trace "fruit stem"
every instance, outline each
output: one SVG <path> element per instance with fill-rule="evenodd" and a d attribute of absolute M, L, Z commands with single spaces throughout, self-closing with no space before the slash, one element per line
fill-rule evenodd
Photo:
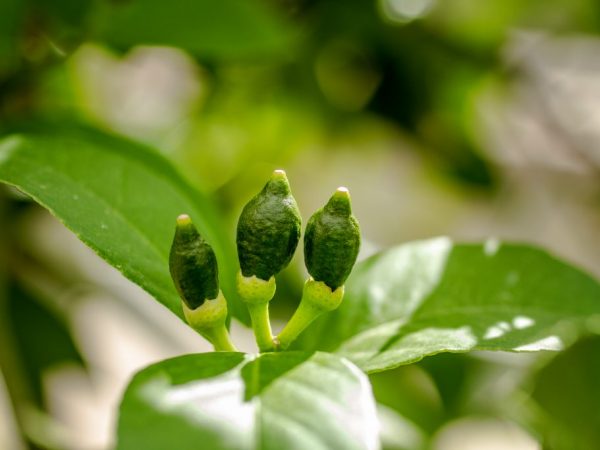
<path fill-rule="evenodd" d="M 259 348 L 260 352 L 266 352 L 274 350 L 274 346 L 272 332 L 269 317 L 269 305 L 268 301 L 263 303 L 247 303 L 252 322 L 252 325 L 257 344 Z"/>
<path fill-rule="evenodd" d="M 277 350 L 286 350 L 294 340 L 318 317 L 325 312 L 335 310 L 341 303 L 344 293 L 344 285 L 333 290 L 322 281 L 315 281 L 311 276 L 305 283 L 300 304 L 290 320 L 275 340 Z"/>
<path fill-rule="evenodd" d="M 300 303 L 297 309 L 289 321 L 277 337 L 276 341 L 279 349 L 284 350 L 288 348 L 291 344 L 317 317 L 323 313 L 323 310 L 316 306 L 303 295 Z"/>
<path fill-rule="evenodd" d="M 232 342 L 228 331 L 224 324 L 221 324 L 215 327 L 199 331 L 213 346 L 215 351 L 230 352 L 237 352 L 239 351 Z"/>

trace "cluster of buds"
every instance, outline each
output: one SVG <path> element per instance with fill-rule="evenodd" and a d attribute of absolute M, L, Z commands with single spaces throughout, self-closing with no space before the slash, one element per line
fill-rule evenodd
<path fill-rule="evenodd" d="M 304 259 L 310 277 L 306 281 L 299 306 L 290 320 L 277 337 L 272 336 L 268 306 L 274 296 L 276 288 L 275 276 L 289 264 L 299 243 L 301 234 L 301 217 L 284 170 L 276 170 L 260 192 L 249 201 L 243 209 L 238 222 L 236 239 L 240 269 L 237 278 L 237 289 L 241 299 L 248 307 L 258 347 L 262 352 L 286 349 L 311 322 L 324 312 L 336 309 L 343 299 L 344 284 L 355 263 L 360 248 L 360 230 L 358 222 L 352 214 L 350 196 L 347 188 L 339 187 L 325 206 L 314 213 L 308 221 L 304 235 Z M 186 320 L 213 344 L 217 350 L 233 351 L 226 328 L 227 304 L 219 288 L 217 261 L 212 248 L 200 235 L 186 214 L 178 218 L 170 258 L 170 268 L 174 283 L 181 297 Z"/>

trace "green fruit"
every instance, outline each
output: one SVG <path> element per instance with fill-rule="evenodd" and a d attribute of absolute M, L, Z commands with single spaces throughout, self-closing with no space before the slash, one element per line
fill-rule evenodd
<path fill-rule="evenodd" d="M 264 187 L 244 208 L 239 219 L 237 229 L 237 247 L 241 271 L 244 277 L 255 276 L 266 281 L 279 272 L 288 265 L 294 253 L 299 241 L 301 230 L 301 217 L 295 200 L 292 195 L 287 178 L 283 170 L 276 170 Z"/>
<path fill-rule="evenodd" d="M 200 235 L 189 216 L 184 214 L 177 218 L 175 234 L 171 248 L 169 262 L 170 272 L 176 288 L 183 301 L 192 310 L 202 306 L 206 300 L 217 298 L 219 292 L 218 269 L 216 257 L 212 248 Z"/>
<path fill-rule="evenodd" d="M 333 195 L 325 206 L 317 211 L 309 220 L 306 229 L 304 239 L 304 254 L 306 267 L 314 280 L 324 282 L 332 291 L 343 285 L 350 273 L 357 258 L 360 246 L 360 229 L 356 218 L 352 215 L 350 197 L 347 189 L 340 187 Z"/>

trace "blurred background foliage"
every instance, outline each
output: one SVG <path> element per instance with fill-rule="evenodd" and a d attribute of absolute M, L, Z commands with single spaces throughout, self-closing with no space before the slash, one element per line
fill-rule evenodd
<path fill-rule="evenodd" d="M 389 245 L 440 234 L 463 240 L 479 240 L 492 236 L 540 244 L 600 277 L 600 3 L 594 0 L 252 0 L 168 0 L 0 0 L 0 134 L 28 121 L 82 122 L 153 145 L 170 158 L 195 186 L 213 197 L 228 220 L 231 239 L 239 211 L 275 167 L 285 167 L 305 220 L 338 185 L 348 185 L 365 235 L 361 258 Z M 0 366 L 0 448 L 103 449 L 112 445 L 116 405 L 127 380 L 136 369 L 164 357 L 209 349 L 206 343 L 96 257 L 43 210 L 14 190 L 0 187 Z M 597 449 L 600 429 L 598 339 L 593 336 L 559 355 L 437 355 L 418 364 L 371 376 L 380 410 L 383 443 L 389 449 Z M 272 307 L 277 329 L 294 308 L 304 274 L 300 255 L 282 275 Z M 234 337 L 252 352 L 252 339 L 247 329 L 233 324 Z"/>

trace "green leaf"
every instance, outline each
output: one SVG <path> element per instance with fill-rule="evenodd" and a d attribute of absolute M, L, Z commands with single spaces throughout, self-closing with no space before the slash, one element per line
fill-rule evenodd
<path fill-rule="evenodd" d="M 19 35 L 20 27 L 23 25 L 25 13 L 25 4 L 20 0 L 3 0 L 0 4 L 0 81 L 3 81 L 6 72 L 10 73 L 18 63 L 19 51 Z M 7 89 L 4 86 L 2 90 Z"/>
<path fill-rule="evenodd" d="M 266 354 L 255 358 L 238 353 L 207 353 L 179 357 L 161 362 L 143 370 L 136 375 L 125 392 L 120 411 L 117 450 L 184 449 L 205 448 L 213 450 L 230 449 L 312 449 L 374 449 L 379 448 L 375 407 L 369 383 L 365 375 L 348 361 L 331 354 L 286 353 Z"/>
<path fill-rule="evenodd" d="M 482 245 L 455 245 L 446 237 L 404 245 L 374 256 L 358 265 L 347 284 L 345 298 L 339 310 L 323 318 L 304 334 L 308 336 L 303 343 L 305 348 L 333 349 L 350 359 L 367 372 L 377 372 L 420 360 L 426 356 L 442 352 L 464 352 L 474 350 L 526 351 L 562 349 L 572 330 L 579 327 L 591 314 L 600 314 L 600 285 L 591 277 L 536 248 L 489 241 Z"/>
<path fill-rule="evenodd" d="M 247 364 L 242 370 L 242 376 L 247 382 L 245 392 L 245 400 L 249 400 L 263 391 L 270 383 L 301 363 L 307 360 L 311 355 L 311 353 L 305 352 L 286 352 L 275 354 L 267 353 Z"/>
<path fill-rule="evenodd" d="M 247 309 L 239 302 L 234 286 L 235 273 L 237 268 L 233 246 L 222 232 L 223 226 L 215 209 L 208 199 L 192 189 L 163 157 L 145 146 L 83 127 L 68 127 L 10 136 L 0 141 L 0 181 L 17 187 L 45 207 L 102 257 L 132 281 L 138 284 L 180 317 L 183 317 L 181 303 L 169 274 L 168 256 L 175 227 L 175 218 L 182 213 L 189 214 L 205 238 L 213 246 L 219 262 L 221 285 L 228 300 L 231 314 L 248 324 Z"/>
<path fill-rule="evenodd" d="M 8 287 L 7 320 L 7 332 L 13 335 L 12 343 L 15 353 L 19 355 L 23 368 L 23 383 L 27 383 L 33 399 L 39 407 L 44 406 L 44 375 L 47 370 L 60 364 L 68 362 L 83 366 L 84 360 L 75 342 L 65 318 L 44 306 L 44 300 L 40 300 L 38 294 L 28 290 L 15 282 L 11 282 Z"/>
<path fill-rule="evenodd" d="M 379 404 L 392 409 L 398 413 L 405 419 L 411 422 L 428 436 L 433 435 L 437 429 L 443 425 L 445 418 L 446 410 L 434 381 L 430 377 L 418 364 L 412 364 L 399 367 L 393 370 L 371 374 L 370 379 L 374 395 Z"/>
<path fill-rule="evenodd" d="M 164 45 L 182 48 L 197 56 L 222 59 L 243 58 L 270 58 L 289 54 L 292 37 L 289 26 L 263 3 L 257 0 L 221 0 L 217 1 L 205 0 L 172 0 L 168 2 L 160 0 L 133 0 L 126 2 L 113 2 L 104 13 L 104 19 L 99 25 L 98 36 L 115 47 L 125 49 L 135 45 Z"/>
<path fill-rule="evenodd" d="M 545 448 L 556 450 L 596 450 L 600 441 L 600 376 L 600 336 L 592 336 L 582 340 L 558 355 L 538 373 L 532 396 L 537 405 L 537 415 L 535 427 L 542 437 Z"/>

